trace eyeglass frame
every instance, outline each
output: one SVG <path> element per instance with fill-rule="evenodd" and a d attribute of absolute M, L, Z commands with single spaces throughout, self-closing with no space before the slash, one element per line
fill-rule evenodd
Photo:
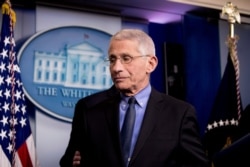
<path fill-rule="evenodd" d="M 121 63 L 122 64 L 127 64 L 131 63 L 134 59 L 141 57 L 147 57 L 150 55 L 145 55 L 135 56 L 126 55 L 118 57 L 113 56 L 106 59 L 105 58 L 105 62 L 109 62 L 110 65 L 116 64 L 115 63 L 119 58 Z M 127 62 L 123 61 L 127 58 L 129 58 L 129 61 Z M 110 60 L 113 59 L 115 60 Z"/>

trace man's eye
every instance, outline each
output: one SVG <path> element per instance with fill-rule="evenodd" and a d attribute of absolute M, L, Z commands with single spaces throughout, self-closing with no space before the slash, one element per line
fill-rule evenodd
<path fill-rule="evenodd" d="M 111 63 L 115 62 L 116 60 L 116 58 L 112 57 L 109 59 Z"/>
<path fill-rule="evenodd" d="M 131 57 L 129 56 L 125 56 L 121 58 L 124 59 L 122 60 L 126 62 L 131 60 Z"/>

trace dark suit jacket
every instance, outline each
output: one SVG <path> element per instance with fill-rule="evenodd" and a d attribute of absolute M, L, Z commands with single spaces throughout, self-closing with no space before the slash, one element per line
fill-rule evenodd
<path fill-rule="evenodd" d="M 184 102 L 171 97 L 152 89 L 146 110 L 142 126 L 129 166 L 134 167 L 202 167 L 208 166 L 206 157 L 200 140 L 199 131 L 194 108 L 190 105 Z M 68 167 L 72 166 L 74 152 L 79 149 L 82 157 L 81 166 L 88 167 L 124 167 L 120 143 L 119 124 L 119 108 L 120 96 L 113 86 L 111 89 L 79 100 L 76 106 L 72 125 L 72 129 L 69 143 L 65 153 L 60 161 L 61 167 Z"/>

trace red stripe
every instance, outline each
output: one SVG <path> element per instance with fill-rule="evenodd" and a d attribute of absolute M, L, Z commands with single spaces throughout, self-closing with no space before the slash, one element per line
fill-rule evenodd
<path fill-rule="evenodd" d="M 23 167 L 33 167 L 30 157 L 27 147 L 26 142 L 24 142 L 18 150 L 19 151 L 17 151 L 21 161 Z"/>

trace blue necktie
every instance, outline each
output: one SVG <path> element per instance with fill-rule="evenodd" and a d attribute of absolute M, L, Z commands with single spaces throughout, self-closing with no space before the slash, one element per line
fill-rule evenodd
<path fill-rule="evenodd" d="M 129 153 L 130 155 L 130 149 L 132 137 L 135 120 L 136 115 L 135 108 L 136 99 L 133 97 L 131 97 L 128 102 L 129 104 L 129 106 L 126 112 L 125 116 L 124 121 L 121 132 L 121 142 L 123 151 L 124 159 L 124 160 L 127 165 L 130 160 Z"/>

